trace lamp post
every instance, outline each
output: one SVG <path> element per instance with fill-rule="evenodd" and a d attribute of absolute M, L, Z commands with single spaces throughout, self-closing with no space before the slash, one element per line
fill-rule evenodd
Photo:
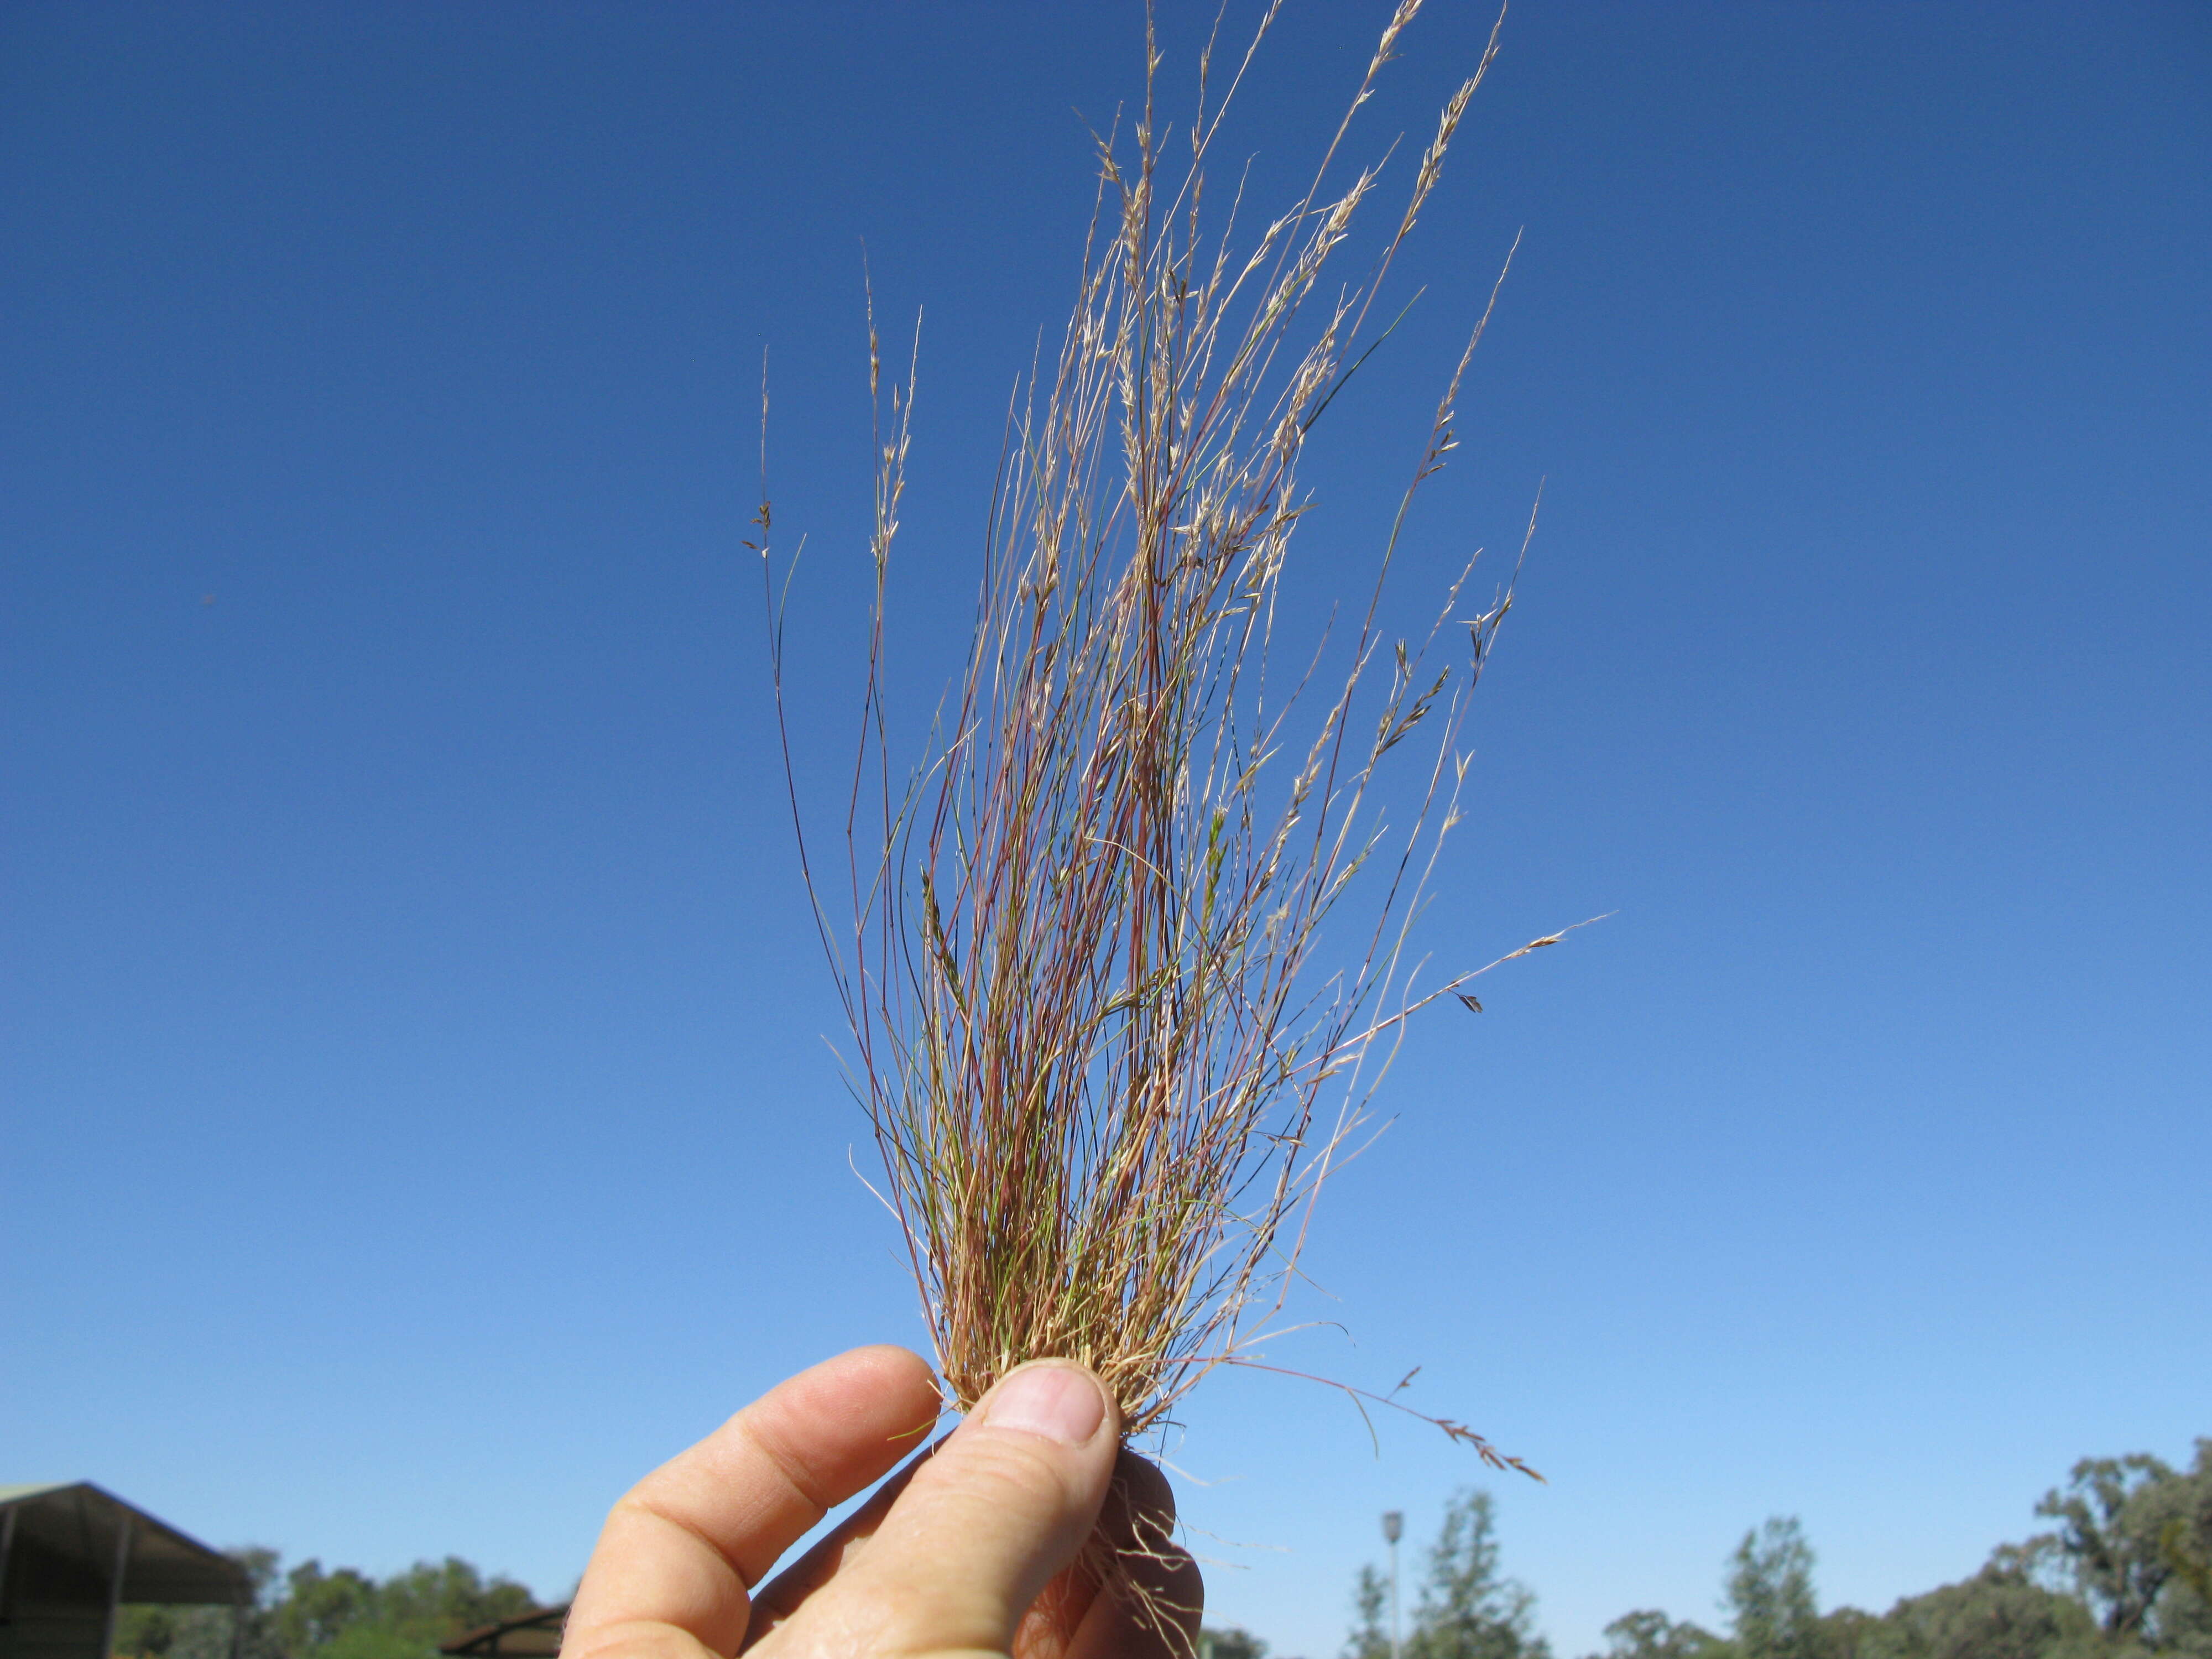
<path fill-rule="evenodd" d="M 1390 1622 L 1390 1659 L 1401 1659 L 1401 1637 L 1398 1543 L 1402 1534 L 1403 1513 L 1393 1510 L 1382 1515 L 1382 1533 L 1389 1547 Z"/>

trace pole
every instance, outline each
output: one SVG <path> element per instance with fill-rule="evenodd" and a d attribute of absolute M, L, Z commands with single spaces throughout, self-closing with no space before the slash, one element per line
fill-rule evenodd
<path fill-rule="evenodd" d="M 1400 1583 L 1398 1543 L 1395 1539 L 1390 1541 L 1391 1613 L 1391 1659 L 1401 1659 Z"/>
<path fill-rule="evenodd" d="M 132 1534 L 132 1516 L 126 1509 L 118 1514 L 118 1532 L 100 1659 L 111 1659 L 118 1627 L 118 1622 Z"/>
<path fill-rule="evenodd" d="M 1389 1547 L 1390 1620 L 1390 1659 L 1401 1659 L 1399 1560 L 1398 1545 L 1402 1531 L 1402 1512 L 1394 1510 L 1385 1512 L 1382 1518 L 1382 1531 Z"/>
<path fill-rule="evenodd" d="M 19 1505 L 10 1504 L 0 1517 L 0 1626 L 4 1626 L 9 1619 L 9 1573 Z"/>

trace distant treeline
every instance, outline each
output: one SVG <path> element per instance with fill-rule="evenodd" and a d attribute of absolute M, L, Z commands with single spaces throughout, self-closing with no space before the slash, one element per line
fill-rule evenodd
<path fill-rule="evenodd" d="M 1975 1576 L 1901 1600 L 1881 1615 L 1847 1607 L 1818 1612 L 1812 1549 L 1794 1517 L 1775 1517 L 1746 1534 L 1726 1564 L 1722 1597 L 1726 1630 L 1715 1632 L 1650 1608 L 1628 1612 L 1607 1626 L 1608 1652 L 1589 1659 L 2212 1659 L 2212 1438 L 2203 1438 L 2186 1472 L 2146 1455 L 2082 1460 L 2035 1508 L 2053 1529 L 1998 1548 Z M 281 1573 L 276 1552 L 254 1547 L 232 1552 L 252 1575 L 258 1595 L 240 1632 L 240 1659 L 434 1659 L 439 1644 L 536 1605 L 526 1587 L 450 1556 L 377 1581 L 349 1567 L 327 1572 L 313 1559 Z M 1471 1490 L 1449 1504 L 1407 1614 L 1403 1659 L 1553 1659 L 1547 1642 L 1534 1632 L 1534 1593 L 1500 1571 L 1492 1499 Z M 233 1614 L 226 1608 L 136 1607 L 125 1609 L 115 1644 L 118 1659 L 230 1659 Z M 1387 1579 L 1371 1565 L 1360 1570 L 1344 1659 L 1390 1659 Z M 1243 1630 L 1206 1631 L 1201 1643 L 1208 1659 L 1263 1659 L 1267 1644 Z"/>
<path fill-rule="evenodd" d="M 314 1559 L 280 1574 L 277 1552 L 251 1547 L 229 1552 L 251 1574 L 258 1596 L 240 1632 L 239 1659 L 435 1659 L 440 1644 L 483 1625 L 518 1616 L 537 1605 L 529 1589 L 503 1576 L 487 1578 L 472 1564 L 454 1556 L 437 1564 L 424 1562 L 380 1581 L 349 1567 L 328 1572 Z M 125 1608 L 118 1622 L 115 1653 L 129 1659 L 231 1659 L 234 1613 L 224 1607 L 139 1606 Z"/>
<path fill-rule="evenodd" d="M 1904 1599 L 1880 1615 L 1850 1607 L 1819 1613 L 1813 1573 L 1815 1558 L 1795 1517 L 1775 1517 L 1747 1534 L 1726 1563 L 1722 1594 L 1726 1630 L 1716 1632 L 1651 1608 L 1628 1612 L 1606 1626 L 1609 1650 L 1590 1659 L 2212 1659 L 2212 1438 L 2197 1440 L 2194 1465 L 2185 1473 L 2147 1455 L 2081 1460 L 2065 1486 L 2045 1494 L 2035 1513 L 2057 1523 L 2051 1531 L 1998 1548 L 1975 1576 Z M 1426 1560 L 1403 1641 L 1405 1659 L 1552 1659 L 1548 1644 L 1534 1630 L 1534 1594 L 1499 1571 L 1491 1498 L 1478 1490 L 1452 1501 Z M 1358 1577 L 1345 1659 L 1390 1659 L 1387 1579 L 1370 1565 Z M 1263 1659 L 1266 1644 L 1241 1629 L 1206 1632 L 1209 1659 Z"/>
<path fill-rule="evenodd" d="M 1998 1548 L 1975 1576 L 1901 1600 L 1881 1615 L 1847 1607 L 1817 1613 L 1812 1575 L 1814 1555 L 1793 1518 L 1775 1518 L 1745 1537 L 1729 1561 L 1722 1599 L 1730 1618 L 1725 1636 L 1648 1609 L 1630 1613 L 1607 1626 L 1611 1659 L 2129 1659 L 2148 1654 L 2212 1659 L 2212 1439 L 2197 1439 L 2193 1467 L 2183 1473 L 2146 1454 L 2080 1461 L 2065 1487 L 2048 1492 L 2034 1512 L 2057 1523 L 2051 1530 Z"/>

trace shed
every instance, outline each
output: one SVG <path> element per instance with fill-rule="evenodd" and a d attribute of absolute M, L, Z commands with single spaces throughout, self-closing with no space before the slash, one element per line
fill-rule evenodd
<path fill-rule="evenodd" d="M 125 1602 L 227 1605 L 243 1609 L 253 1601 L 251 1580 L 241 1565 L 89 1482 L 0 1486 L 0 1659 L 106 1659 L 112 1644 L 117 1610 Z"/>
<path fill-rule="evenodd" d="M 440 1651 L 456 1659 L 551 1659 L 559 1653 L 568 1607 L 565 1605 L 536 1608 L 518 1617 L 483 1626 L 441 1645 Z"/>

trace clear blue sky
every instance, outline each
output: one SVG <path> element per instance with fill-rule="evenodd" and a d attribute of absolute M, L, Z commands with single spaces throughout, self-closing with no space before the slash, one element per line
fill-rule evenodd
<path fill-rule="evenodd" d="M 0 787 L 6 790 L 0 1202 L 0 1479 L 94 1478 L 198 1534 L 383 1571 L 452 1551 L 561 1594 L 621 1486 L 778 1376 L 846 1344 L 921 1338 L 886 1223 L 846 1166 L 861 1128 L 818 1036 L 835 1030 L 769 751 L 748 514 L 759 353 L 773 351 L 778 519 L 814 537 L 796 620 L 811 757 L 842 745 L 867 465 L 860 242 L 889 317 L 927 307 L 898 683 L 920 702 L 947 670 L 1007 386 L 1065 304 L 1090 181 L 1084 128 L 1137 87 L 1135 5 L 8 6 L 0 20 Z M 1826 1601 L 1875 1606 L 1971 1571 L 2081 1454 L 2186 1449 L 2212 1426 L 2207 611 L 2212 609 L 2212 11 L 2199 4 L 1522 4 L 1402 276 L 1429 295 L 1356 391 L 1315 477 L 1309 592 L 1352 586 L 1458 336 L 1516 228 L 1528 234 L 1465 403 L 1467 444 L 1420 512 L 1410 574 L 1511 537 L 1540 477 L 1546 522 L 1476 720 L 1475 807 L 1429 921 L 1440 951 L 1474 959 L 1595 911 L 1618 917 L 1493 977 L 1486 1014 L 1423 1026 L 1384 1097 L 1397 1125 L 1334 1189 L 1308 1263 L 1358 1343 L 1319 1333 L 1279 1355 L 1367 1384 L 1425 1364 L 1416 1399 L 1476 1425 L 1553 1478 L 1499 1490 L 1504 1552 L 1565 1656 L 1632 1607 L 1711 1620 L 1723 1556 L 1763 1516 L 1802 1516 Z M 1367 1435 L 1337 1399 L 1282 1379 L 1228 1376 L 1197 1397 L 1176 1453 L 1187 1516 L 1210 1535 L 1215 1616 L 1327 1659 L 1386 1506 L 1422 1538 L 1473 1461 L 1413 1425 Z M 1287 179 L 1355 81 L 1380 8 L 1293 0 L 1231 145 Z M 1435 0 L 1362 133 L 1422 132 L 1488 31 L 1482 6 Z M 1170 65 L 1188 65 L 1195 8 L 1164 7 Z"/>

